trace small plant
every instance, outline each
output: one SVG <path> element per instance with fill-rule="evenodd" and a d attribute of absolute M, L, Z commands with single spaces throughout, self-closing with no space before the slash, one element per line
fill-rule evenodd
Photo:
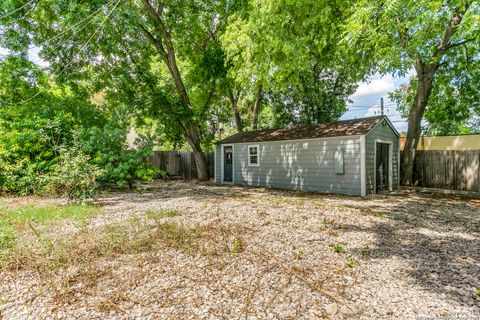
<path fill-rule="evenodd" d="M 243 247 L 241 239 L 237 238 L 234 238 L 233 244 L 233 248 L 232 252 L 237 254 L 243 251 Z"/>
<path fill-rule="evenodd" d="M 373 211 L 372 213 L 375 217 L 382 218 L 384 217 L 383 213 L 378 211 Z"/>
<path fill-rule="evenodd" d="M 341 253 L 345 253 L 346 251 L 343 245 L 342 244 L 337 242 L 338 243 L 333 243 L 329 246 L 332 247 L 335 252 L 340 254 Z"/>
<path fill-rule="evenodd" d="M 302 260 L 303 256 L 303 252 L 301 251 L 297 251 L 295 254 L 295 260 Z"/>
<path fill-rule="evenodd" d="M 0 225 L 0 250 L 4 249 L 9 248 L 13 245 L 14 239 L 14 234 L 11 228 L 7 226 L 4 226 Z"/>
<path fill-rule="evenodd" d="M 479 288 L 476 292 L 477 295 L 480 296 L 480 290 Z"/>
<path fill-rule="evenodd" d="M 347 259 L 347 267 L 352 268 L 354 268 L 356 266 L 356 262 L 352 256 L 349 256 Z"/>

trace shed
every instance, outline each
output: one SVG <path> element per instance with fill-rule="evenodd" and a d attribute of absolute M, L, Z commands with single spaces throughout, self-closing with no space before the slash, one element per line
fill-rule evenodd
<path fill-rule="evenodd" d="M 380 191 L 397 189 L 399 184 L 399 135 L 386 115 L 307 126 L 299 126 L 237 133 L 218 142 L 215 149 L 215 182 L 276 188 L 335 193 L 362 196 Z"/>

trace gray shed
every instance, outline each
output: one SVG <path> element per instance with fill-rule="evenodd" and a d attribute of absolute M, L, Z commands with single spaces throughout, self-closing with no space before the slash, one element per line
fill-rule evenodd
<path fill-rule="evenodd" d="M 218 142 L 215 151 L 215 182 L 309 191 L 326 192 L 362 196 L 380 191 L 397 189 L 399 184 L 399 135 L 386 115 L 307 126 L 300 126 L 238 133 Z"/>

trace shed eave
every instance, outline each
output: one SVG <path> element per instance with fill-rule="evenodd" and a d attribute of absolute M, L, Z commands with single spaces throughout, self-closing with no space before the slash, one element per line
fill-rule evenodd
<path fill-rule="evenodd" d="M 358 135 L 348 135 L 340 136 L 322 137 L 311 138 L 291 139 L 275 140 L 265 141 L 259 141 L 251 140 L 253 141 L 232 142 L 225 142 L 219 141 L 214 144 L 219 145 L 227 145 L 238 144 L 259 143 L 271 143 L 299 141 L 319 140 L 332 139 L 344 139 L 350 137 L 358 138 L 364 136 L 366 136 L 370 131 L 367 133 L 362 135 L 356 134 Z"/>

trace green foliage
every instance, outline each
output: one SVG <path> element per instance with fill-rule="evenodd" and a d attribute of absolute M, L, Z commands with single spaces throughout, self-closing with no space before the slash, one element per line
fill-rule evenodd
<path fill-rule="evenodd" d="M 0 252 L 2 249 L 6 249 L 12 246 L 14 242 L 15 237 L 13 228 L 7 225 L 4 222 L 0 224 Z"/>
<path fill-rule="evenodd" d="M 471 120 L 479 115 L 479 98 L 478 86 L 480 67 L 479 53 L 480 41 L 480 25 L 479 21 L 480 5 L 477 1 L 461 0 L 448 2 L 423 0 L 403 2 L 394 0 L 382 1 L 361 0 L 354 3 L 350 10 L 348 19 L 344 26 L 344 43 L 348 43 L 352 54 L 360 56 L 366 67 L 383 74 L 390 73 L 403 76 L 412 73 L 408 91 L 398 89 L 390 95 L 397 103 L 405 119 L 413 109 L 419 79 L 424 77 L 422 70 L 426 67 L 436 65 L 431 93 L 421 92 L 421 99 L 427 98 L 427 105 L 424 116 L 426 121 L 422 131 L 426 134 L 453 134 L 470 132 L 475 126 Z M 447 34 L 446 30 L 455 15 L 464 12 L 460 24 L 453 29 L 452 36 L 445 44 L 445 50 L 441 49 L 443 37 Z"/>
<path fill-rule="evenodd" d="M 97 186 L 96 178 L 101 176 L 101 171 L 98 166 L 92 163 L 89 156 L 83 153 L 78 144 L 74 144 L 68 148 L 62 147 L 59 151 L 59 155 L 51 173 L 45 177 L 46 181 L 46 190 L 50 190 L 50 193 L 57 193 L 66 196 L 72 201 L 82 203 L 90 202 L 94 197 Z"/>
<path fill-rule="evenodd" d="M 303 252 L 301 251 L 297 251 L 295 254 L 294 258 L 296 259 L 294 260 L 302 260 L 303 258 Z"/>
<path fill-rule="evenodd" d="M 348 256 L 347 261 L 347 267 L 352 268 L 354 268 L 356 266 L 356 262 L 354 258 L 352 256 Z"/>
<path fill-rule="evenodd" d="M 240 239 L 236 237 L 235 237 L 233 241 L 233 245 L 232 252 L 236 254 L 237 254 L 243 251 L 244 249 L 243 241 Z"/>
<path fill-rule="evenodd" d="M 34 113 L 23 112 L 10 112 L 11 110 L 0 110 L 0 187 L 2 191 L 24 194 L 35 193 L 41 191 L 44 186 L 41 177 L 50 173 L 57 157 L 56 150 L 59 145 L 66 142 L 70 136 L 68 128 L 73 125 L 71 115 L 63 113 L 59 113 L 51 120 Z"/>
<path fill-rule="evenodd" d="M 346 251 L 344 247 L 341 243 L 335 242 L 337 243 L 333 243 L 330 245 L 336 253 L 345 253 Z"/>
<path fill-rule="evenodd" d="M 15 82 L 1 75 L 13 74 L 9 68 L 32 68 L 35 72 L 35 78 L 25 78 L 26 71 L 19 70 L 17 84 L 24 89 L 26 102 L 12 105 L 0 103 L 0 191 L 15 193 L 20 195 L 45 193 L 64 195 L 75 201 L 83 202 L 91 199 L 98 184 L 115 184 L 119 186 L 133 186 L 135 179 L 151 180 L 157 172 L 142 162 L 142 157 L 149 155 L 152 149 L 152 143 L 145 143 L 136 150 L 130 151 L 126 149 L 127 132 L 131 126 L 130 120 L 132 116 L 127 113 L 118 115 L 91 103 L 80 93 L 73 94 L 69 87 L 46 86 L 39 100 L 28 101 L 27 97 L 36 91 L 32 88 L 28 90 L 31 81 L 35 82 L 37 77 L 42 79 L 42 74 L 33 66 L 27 63 L 13 66 L 8 63 L 0 63 L 0 83 Z M 13 100 L 14 94 L 7 90 L 0 92 L 3 102 Z"/>
<path fill-rule="evenodd" d="M 62 206 L 58 205 L 51 205 L 39 206 L 31 204 L 11 208 L 5 207 L 0 211 L 1 222 L 15 227 L 17 226 L 21 226 L 28 222 L 31 222 L 39 224 L 46 223 L 57 220 L 68 219 L 79 221 L 99 212 L 99 208 L 94 206 L 84 205 L 66 205 Z"/>
<path fill-rule="evenodd" d="M 83 152 L 90 155 L 94 164 L 102 169 L 102 173 L 99 177 L 99 183 L 104 184 L 114 184 L 118 187 L 128 187 L 132 188 L 136 179 L 144 180 L 148 181 L 152 180 L 159 171 L 149 166 L 143 161 L 143 157 L 151 156 L 152 150 L 152 143 L 149 141 L 137 141 L 137 148 L 132 150 L 127 150 L 126 146 L 127 142 L 127 135 L 129 128 L 116 119 L 112 119 L 102 128 L 95 127 L 87 128 L 83 133 Z"/>

